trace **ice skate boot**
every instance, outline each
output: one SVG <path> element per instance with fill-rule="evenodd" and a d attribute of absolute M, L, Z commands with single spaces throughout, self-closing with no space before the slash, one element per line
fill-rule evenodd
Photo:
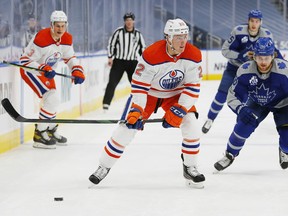
<path fill-rule="evenodd" d="M 101 165 L 100 164 L 98 168 L 89 178 L 90 181 L 95 184 L 99 184 L 100 182 L 101 181 L 106 177 L 110 170 L 110 168 L 107 168 Z"/>
<path fill-rule="evenodd" d="M 209 119 L 207 119 L 202 128 L 202 132 L 205 134 L 208 133 L 208 132 L 212 126 L 213 122 L 213 120 Z"/>
<path fill-rule="evenodd" d="M 287 169 L 288 167 L 288 154 L 283 152 L 279 147 L 279 162 L 282 169 Z"/>
<path fill-rule="evenodd" d="M 233 162 L 235 157 L 230 153 L 226 151 L 226 152 L 223 158 L 218 161 L 214 164 L 214 168 L 215 167 L 217 171 L 221 171 L 225 169 L 230 166 Z"/>
<path fill-rule="evenodd" d="M 58 126 L 57 124 L 54 128 L 50 129 L 48 129 L 48 133 L 49 137 L 55 140 L 57 145 L 59 145 L 66 146 L 67 138 L 58 134 L 57 131 Z"/>
<path fill-rule="evenodd" d="M 39 131 L 36 126 L 33 139 L 34 143 L 33 146 L 34 148 L 51 149 L 55 149 L 56 147 L 56 141 L 48 136 L 47 129 L 42 131 Z"/>
<path fill-rule="evenodd" d="M 197 166 L 193 166 L 189 167 L 183 164 L 183 175 L 186 180 L 186 184 L 188 187 L 201 188 L 199 189 L 204 188 L 204 184 L 203 183 L 205 180 L 205 176 L 202 174 L 200 174 L 196 167 Z"/>

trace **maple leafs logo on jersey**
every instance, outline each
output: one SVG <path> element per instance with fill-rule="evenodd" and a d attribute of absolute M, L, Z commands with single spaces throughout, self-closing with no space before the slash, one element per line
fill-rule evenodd
<path fill-rule="evenodd" d="M 278 65 L 279 69 L 283 69 L 287 68 L 286 64 L 283 62 L 279 62 Z"/>
<path fill-rule="evenodd" d="M 257 103 L 262 106 L 266 105 L 267 104 L 272 101 L 276 94 L 274 90 L 271 93 L 269 88 L 265 88 L 264 83 L 263 83 L 259 86 L 261 87 L 256 87 L 256 89 L 248 92 L 250 97 Z"/>
<path fill-rule="evenodd" d="M 167 89 L 168 90 L 176 88 L 179 84 L 184 78 L 184 73 L 182 71 L 178 70 L 172 70 L 167 73 L 159 80 L 159 84 L 163 89 Z"/>

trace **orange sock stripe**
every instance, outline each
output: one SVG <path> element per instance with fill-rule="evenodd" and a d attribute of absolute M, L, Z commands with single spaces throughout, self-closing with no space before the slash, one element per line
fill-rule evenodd
<path fill-rule="evenodd" d="M 198 154 L 199 152 L 199 150 L 195 151 L 187 151 L 182 149 L 182 153 L 187 154 L 191 154 L 189 155 L 194 154 Z"/>
<path fill-rule="evenodd" d="M 111 138 L 111 140 L 115 146 L 117 146 L 123 149 L 126 148 L 122 145 L 121 145 Z"/>
<path fill-rule="evenodd" d="M 200 138 L 196 139 L 185 139 L 184 137 L 184 141 L 187 142 L 191 143 L 194 142 L 199 142 Z"/>
<path fill-rule="evenodd" d="M 116 155 L 115 155 L 110 152 L 109 151 L 105 145 L 104 149 L 105 151 L 109 156 L 117 159 L 121 157 Z"/>

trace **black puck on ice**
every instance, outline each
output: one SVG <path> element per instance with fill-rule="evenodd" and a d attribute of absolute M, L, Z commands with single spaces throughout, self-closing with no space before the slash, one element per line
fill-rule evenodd
<path fill-rule="evenodd" d="M 54 197 L 54 201 L 63 201 L 63 197 Z"/>

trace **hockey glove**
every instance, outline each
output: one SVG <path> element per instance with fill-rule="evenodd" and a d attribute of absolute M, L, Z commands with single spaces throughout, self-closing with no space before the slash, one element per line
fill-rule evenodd
<path fill-rule="evenodd" d="M 42 64 L 38 67 L 39 69 L 44 71 L 44 76 L 49 79 L 55 78 L 53 77 L 57 74 L 56 73 L 52 68 L 51 66 L 44 64 Z"/>
<path fill-rule="evenodd" d="M 250 124 L 255 127 L 256 126 L 258 125 L 258 120 L 257 122 L 258 117 L 253 113 L 251 109 L 246 106 L 245 106 L 241 109 L 240 110 L 238 115 L 238 119 L 242 121 L 245 124 Z"/>
<path fill-rule="evenodd" d="M 127 117 L 127 121 L 126 126 L 130 129 L 134 129 L 143 130 L 143 123 L 142 118 L 143 108 L 138 105 L 134 103 L 133 103 L 131 107 Z"/>
<path fill-rule="evenodd" d="M 162 124 L 163 127 L 166 128 L 175 127 L 179 128 L 179 127 L 182 122 L 183 118 L 187 113 L 188 112 L 186 108 L 185 107 L 180 105 L 181 104 L 176 103 L 166 112 L 164 116 L 164 120 Z"/>
<path fill-rule="evenodd" d="M 77 66 L 73 66 L 72 69 L 72 76 L 74 76 L 74 84 L 82 84 L 84 82 L 85 78 L 84 71 L 82 67 L 83 66 L 78 65 Z"/>
<path fill-rule="evenodd" d="M 246 61 L 250 60 L 249 57 L 248 53 L 245 49 L 244 51 L 240 52 L 236 60 L 237 60 L 242 63 L 246 62 Z"/>

